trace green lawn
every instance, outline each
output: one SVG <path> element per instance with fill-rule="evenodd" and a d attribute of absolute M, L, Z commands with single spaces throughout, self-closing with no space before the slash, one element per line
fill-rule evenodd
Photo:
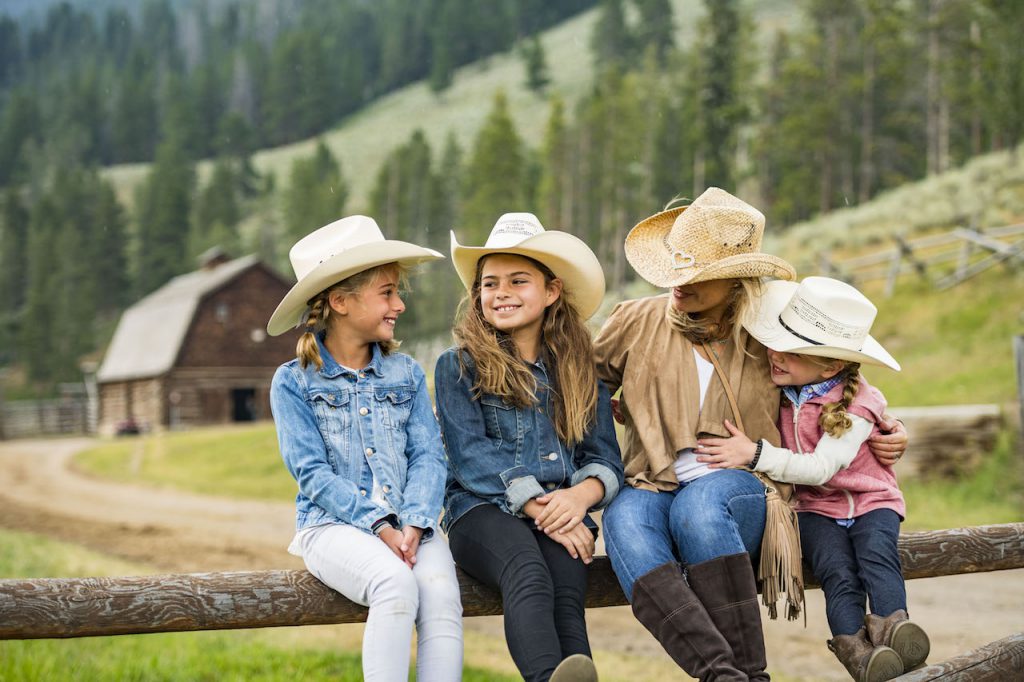
<path fill-rule="evenodd" d="M 63 680 L 173 682 L 193 682 L 325 680 L 357 681 L 362 678 L 359 653 L 339 650 L 328 635 L 332 626 L 313 628 L 287 628 L 267 630 L 181 633 L 53 640 L 0 641 L 0 680 L 7 682 L 54 682 Z M 56 542 L 40 536 L 0 529 L 0 578 L 18 577 L 97 576 L 152 573 L 151 569 L 110 558 L 69 544 Z M 465 670 L 464 679 L 479 682 L 515 679 L 492 672 L 472 668 Z M 308 634 L 304 644 L 297 633 Z"/>

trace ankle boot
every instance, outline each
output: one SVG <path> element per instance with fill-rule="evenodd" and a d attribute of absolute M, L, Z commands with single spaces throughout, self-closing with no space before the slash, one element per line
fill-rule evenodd
<path fill-rule="evenodd" d="M 745 681 L 749 678 L 736 667 L 732 650 L 711 619 L 700 600 L 687 583 L 678 564 L 670 561 L 641 576 L 634 584 L 632 592 L 632 609 L 635 616 L 654 636 L 677 664 L 689 675 L 700 680 L 733 681 Z"/>
<path fill-rule="evenodd" d="M 755 577 L 749 555 L 745 552 L 717 558 L 687 567 L 686 572 L 691 587 L 700 599 L 715 625 L 732 648 L 737 666 L 751 681 L 764 682 L 771 679 L 765 669 L 767 664 L 762 624 Z"/>
<path fill-rule="evenodd" d="M 883 682 L 902 675 L 904 671 L 901 659 L 890 647 L 874 646 L 868 641 L 865 628 L 861 628 L 856 634 L 836 636 L 828 642 L 828 647 L 836 656 L 856 682 Z"/>
<path fill-rule="evenodd" d="M 563 660 L 557 667 L 549 679 L 549 682 L 597 682 L 598 678 L 596 668 L 591 658 L 583 654 L 573 654 Z"/>
<path fill-rule="evenodd" d="M 907 671 L 915 669 L 924 663 L 930 651 L 930 640 L 921 627 L 909 620 L 907 612 L 901 609 L 884 618 L 870 613 L 865 616 L 865 622 L 868 638 L 874 645 L 891 647 L 899 655 Z"/>

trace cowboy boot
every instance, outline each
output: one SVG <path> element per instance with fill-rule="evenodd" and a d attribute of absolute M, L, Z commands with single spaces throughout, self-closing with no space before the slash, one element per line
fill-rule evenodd
<path fill-rule="evenodd" d="M 687 583 L 678 564 L 670 561 L 641 576 L 634 584 L 632 594 L 632 608 L 634 615 L 654 636 L 674 661 L 689 675 L 700 680 L 744 681 L 749 678 L 736 667 L 732 650 L 711 619 L 700 600 Z"/>
<path fill-rule="evenodd" d="M 742 671 L 752 680 L 760 682 L 770 680 L 770 675 L 765 671 L 767 665 L 760 610 L 754 573 L 750 558 L 746 552 L 716 558 L 687 567 L 686 571 L 691 587 L 700 599 L 715 625 L 732 648 L 737 666 Z"/>
<path fill-rule="evenodd" d="M 915 669 L 924 663 L 930 651 L 930 642 L 928 636 L 921 627 L 909 620 L 907 611 L 900 609 L 883 618 L 873 614 L 866 614 L 865 623 L 868 639 L 877 646 L 886 646 L 892 648 L 900 657 L 907 671 Z"/>
<path fill-rule="evenodd" d="M 550 677 L 548 682 L 597 682 L 598 678 L 596 668 L 591 658 L 583 654 L 573 654 L 563 660 L 557 667 Z"/>
<path fill-rule="evenodd" d="M 827 642 L 829 648 L 836 656 L 856 682 L 883 682 L 899 676 L 904 672 L 902 661 L 893 649 L 882 646 L 874 646 L 868 641 L 865 628 L 861 628 L 856 634 L 835 636 Z"/>

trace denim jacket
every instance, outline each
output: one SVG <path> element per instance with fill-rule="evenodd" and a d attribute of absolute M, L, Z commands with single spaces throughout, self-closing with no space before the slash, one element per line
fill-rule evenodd
<path fill-rule="evenodd" d="M 615 497 L 623 481 L 623 466 L 615 434 L 608 391 L 599 380 L 597 414 L 582 442 L 572 447 L 560 441 L 550 416 L 552 410 L 548 377 L 542 361 L 529 365 L 538 383 L 536 407 L 518 408 L 496 396 L 484 394 L 479 400 L 473 398 L 472 388 L 475 381 L 475 367 L 468 353 L 461 352 L 465 369 L 461 368 L 457 349 L 451 347 L 440 356 L 435 371 L 436 400 L 449 466 L 442 525 L 446 531 L 465 513 L 478 505 L 493 504 L 508 513 L 522 516 L 522 507 L 530 500 L 556 489 L 570 487 L 589 477 L 596 477 L 604 485 L 604 497 L 593 509 L 603 508 Z M 588 515 L 585 519 L 586 526 L 596 530 L 596 525 Z"/>
<path fill-rule="evenodd" d="M 318 337 L 319 351 L 324 364 L 319 370 L 312 364 L 303 369 L 295 359 L 279 367 L 273 378 L 270 397 L 281 453 L 289 471 L 298 484 L 296 529 L 327 523 L 344 523 L 369 531 L 374 522 L 393 514 L 401 525 L 423 528 L 425 541 L 436 529 L 442 501 L 446 467 L 442 443 L 421 367 L 407 355 L 396 353 L 385 356 L 374 343 L 371 362 L 357 373 L 338 364 Z"/>

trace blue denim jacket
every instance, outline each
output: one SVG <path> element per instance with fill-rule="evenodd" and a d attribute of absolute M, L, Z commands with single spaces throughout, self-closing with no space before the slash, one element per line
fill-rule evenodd
<path fill-rule="evenodd" d="M 374 343 L 371 362 L 357 373 L 339 365 L 318 338 L 323 367 L 319 370 L 312 364 L 303 369 L 296 359 L 277 369 L 271 385 L 271 405 L 283 460 L 298 485 L 296 529 L 337 521 L 369 531 L 373 523 L 393 513 L 402 525 L 423 528 L 426 540 L 436 528 L 442 502 L 446 467 L 439 429 L 426 387 L 424 372 L 411 357 L 396 352 L 385 357 Z M 381 500 L 373 501 L 375 478 Z"/>
<path fill-rule="evenodd" d="M 450 348 L 439 357 L 434 375 L 437 407 L 448 458 L 449 468 L 442 525 L 446 531 L 470 509 L 483 504 L 494 504 L 507 513 L 520 515 L 526 502 L 553 490 L 572 486 L 589 477 L 597 477 L 604 486 L 605 495 L 593 509 L 603 508 L 614 498 L 623 482 L 623 465 L 615 434 L 608 391 L 598 380 L 598 408 L 596 418 L 582 442 L 571 448 L 559 439 L 550 415 L 552 408 L 547 374 L 542 361 L 529 366 L 538 382 L 537 406 L 518 409 L 497 396 L 484 395 L 478 400 L 473 399 L 472 388 L 475 381 L 475 366 L 467 353 L 462 352 L 465 371 L 460 368 L 458 349 Z M 587 526 L 595 530 L 596 525 L 588 515 L 585 520 Z"/>

